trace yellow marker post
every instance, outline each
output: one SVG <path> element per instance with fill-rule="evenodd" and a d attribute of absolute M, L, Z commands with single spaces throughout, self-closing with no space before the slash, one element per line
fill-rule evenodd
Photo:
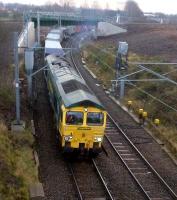
<path fill-rule="evenodd" d="M 144 124 L 148 115 L 147 112 L 144 111 L 142 114 L 142 116 L 143 124 Z"/>
<path fill-rule="evenodd" d="M 160 120 L 156 118 L 154 121 L 154 124 L 157 126 L 161 125 L 160 124 Z"/>
<path fill-rule="evenodd" d="M 141 114 L 142 116 L 143 110 L 144 109 L 139 109 L 139 114 Z"/>
<path fill-rule="evenodd" d="M 142 112 L 143 118 L 147 118 L 148 115 L 147 112 L 143 112 L 143 114 Z"/>
<path fill-rule="evenodd" d="M 138 114 L 139 112 L 139 120 L 140 124 L 142 124 L 143 116 L 143 109 L 139 109 Z"/>
<path fill-rule="evenodd" d="M 130 110 L 132 106 L 132 101 L 130 100 L 127 102 L 128 106 L 128 110 Z"/>
<path fill-rule="evenodd" d="M 139 109 L 138 114 L 139 112 L 139 118 L 141 119 L 143 115 L 143 109 Z"/>

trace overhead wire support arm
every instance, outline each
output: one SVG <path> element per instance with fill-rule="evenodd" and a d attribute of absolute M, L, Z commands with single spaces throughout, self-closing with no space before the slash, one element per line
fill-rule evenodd
<path fill-rule="evenodd" d="M 129 62 L 129 64 L 138 65 L 177 65 L 177 63 L 173 63 L 161 62 Z"/>
<path fill-rule="evenodd" d="M 135 79 L 124 79 L 125 81 L 134 82 L 154 82 L 167 81 L 164 79 L 139 79 L 141 80 Z"/>
<path fill-rule="evenodd" d="M 118 80 L 120 80 L 128 77 L 136 74 L 144 71 L 144 69 L 137 71 L 126 75 L 124 76 L 119 77 Z"/>
<path fill-rule="evenodd" d="M 158 73 L 152 70 L 141 65 L 138 65 L 139 68 L 143 69 L 148 72 L 155 75 L 156 76 L 169 82 L 175 85 L 177 85 L 177 82 L 174 81 L 168 78 L 163 75 L 161 75 Z"/>
<path fill-rule="evenodd" d="M 126 84 L 132 85 L 134 87 L 148 96 L 149 96 L 153 99 L 157 101 L 170 109 L 176 112 L 177 112 L 177 109 L 169 105 L 156 97 L 147 92 L 142 89 L 138 87 L 134 84 L 130 82 L 129 82 Z"/>
<path fill-rule="evenodd" d="M 32 76 L 31 77 L 35 75 L 39 72 L 43 70 L 49 66 L 47 65 L 46 65 L 43 67 L 31 74 L 28 76 Z"/>

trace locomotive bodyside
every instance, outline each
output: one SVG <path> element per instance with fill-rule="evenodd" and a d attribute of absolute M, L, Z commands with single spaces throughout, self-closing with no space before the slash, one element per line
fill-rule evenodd
<path fill-rule="evenodd" d="M 45 71 L 45 74 L 51 102 L 55 115 L 56 123 L 58 132 L 60 139 L 60 144 L 65 152 L 69 152 L 75 150 L 85 152 L 92 152 L 97 153 L 101 151 L 101 147 L 103 140 L 106 123 L 106 112 L 101 104 L 94 94 L 90 91 L 85 82 L 71 67 L 69 63 L 63 58 L 60 58 L 53 55 L 46 56 L 46 61 L 49 67 L 49 69 Z"/>

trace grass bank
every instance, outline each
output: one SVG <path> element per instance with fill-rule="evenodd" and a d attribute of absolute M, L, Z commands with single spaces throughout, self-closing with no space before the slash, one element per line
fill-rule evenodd
<path fill-rule="evenodd" d="M 15 90 L 13 82 L 14 82 L 13 47 L 13 32 L 16 31 L 20 32 L 23 24 L 19 21 L 0 21 L 0 43 L 1 41 L 0 50 L 0 199 L 5 200 L 29 200 L 29 185 L 38 182 L 38 174 L 33 157 L 33 150 L 34 140 L 30 128 L 30 120 L 31 120 L 29 111 L 27 107 L 26 98 L 25 89 L 21 86 L 21 104 L 22 102 L 21 111 L 22 117 L 25 121 L 27 125 L 27 129 L 21 133 L 14 133 L 10 132 L 10 123 L 14 120 L 15 116 Z"/>
<path fill-rule="evenodd" d="M 6 126 L 0 121 L 0 178 L 0 191 L 1 199 L 10 200 L 25 200 L 29 199 L 29 185 L 37 181 L 38 177 L 37 170 L 33 159 L 32 148 L 34 142 L 33 137 L 29 129 L 21 133 L 12 133 L 8 131 Z"/>
<path fill-rule="evenodd" d="M 177 121 L 176 123 L 177 116 L 177 112 L 174 110 L 177 110 L 177 86 L 167 82 L 150 82 L 146 81 L 144 82 L 138 82 L 131 85 L 126 83 L 125 90 L 125 96 L 121 103 L 127 105 L 127 100 L 132 100 L 135 113 L 137 113 L 139 108 L 143 108 L 144 110 L 148 112 L 148 117 L 149 121 L 153 123 L 154 119 L 156 118 L 160 119 L 161 123 L 159 127 L 155 129 L 149 123 L 148 127 L 154 134 L 157 137 L 164 142 L 164 143 L 177 159 Z M 110 44 L 106 44 L 106 42 L 102 44 L 99 42 L 94 42 L 93 44 L 89 45 L 83 49 L 83 53 L 88 68 L 97 76 L 101 83 L 109 89 L 111 88 L 111 80 L 115 80 L 115 58 L 116 50 L 114 46 L 110 47 Z M 157 65 L 159 66 L 148 66 L 148 68 L 161 74 L 166 74 L 168 73 L 167 77 L 177 81 L 177 72 L 173 66 Z M 130 51 L 128 59 L 130 63 L 135 62 L 149 62 L 153 61 L 160 62 L 165 62 L 164 58 L 156 56 L 152 57 L 142 55 L 138 55 Z M 139 73 L 131 77 L 131 79 L 158 79 L 153 75 L 144 71 L 143 73 Z M 136 65 L 130 64 L 127 70 L 120 72 L 122 76 L 139 70 Z"/>

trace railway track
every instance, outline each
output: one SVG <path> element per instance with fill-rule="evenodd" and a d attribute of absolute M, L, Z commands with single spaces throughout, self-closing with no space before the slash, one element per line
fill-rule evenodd
<path fill-rule="evenodd" d="M 108 158 L 103 152 L 103 160 L 101 161 L 96 160 L 98 159 L 92 160 L 92 165 L 96 166 L 94 167 L 97 172 L 97 176 L 99 176 L 101 181 L 102 181 L 103 187 L 106 192 L 105 198 L 103 197 L 102 199 L 131 199 L 128 197 L 132 197 L 134 199 L 140 199 L 138 200 L 144 199 L 140 193 L 139 191 L 138 193 L 136 187 L 133 186 L 127 187 L 131 190 L 126 193 L 123 194 L 123 189 L 129 180 L 129 178 L 125 181 L 123 176 L 123 179 L 118 178 L 121 176 L 117 173 L 116 167 L 115 169 L 114 164 L 110 159 L 112 158 Z M 82 175 L 78 177 L 80 178 L 78 182 L 77 179 L 75 176 L 75 170 L 72 169 L 72 165 L 69 165 L 69 168 L 73 177 L 73 178 L 79 199 L 85 199 L 85 195 L 84 193 L 82 184 L 78 183 L 79 181 L 80 183 L 81 176 L 83 179 L 89 179 L 91 172 L 85 174 L 89 174 L 86 178 L 83 177 L 84 176 L 85 172 L 79 174 Z M 67 55 L 70 55 L 66 58 L 72 63 L 72 65 L 76 70 L 81 77 L 83 77 L 82 76 L 79 71 L 76 64 L 75 59 L 77 55 L 77 51 L 76 53 L 71 50 Z M 72 41 L 69 41 L 65 42 L 64 47 L 68 48 L 72 47 L 69 45 L 72 45 Z M 111 171 L 111 173 L 104 172 L 106 171 L 104 170 L 108 167 Z M 103 163 L 104 161 L 112 163 L 110 165 L 106 165 Z M 123 169 L 123 173 L 127 178 L 128 174 L 129 173 L 125 173 Z M 119 162 L 115 162 L 115 165 L 119 164 Z M 135 189 L 137 191 L 132 194 L 132 193 Z M 112 174 L 114 174 L 114 177 L 112 177 Z M 90 188 L 92 186 L 88 184 Z M 79 168 L 80 166 L 81 162 L 80 164 L 79 162 Z M 93 195 L 91 199 L 95 198 L 93 197 Z M 79 59 L 79 55 L 77 58 Z M 104 179 L 103 177 L 102 175 L 104 175 Z M 81 184 L 81 188 L 80 190 L 80 186 Z M 90 164 L 89 169 L 91 166 Z M 114 181 L 111 180 L 114 179 Z M 118 185 L 118 187 L 115 186 Z M 94 174 L 93 177 L 95 176 Z"/>
<path fill-rule="evenodd" d="M 116 153 L 126 167 L 129 172 L 147 199 L 152 200 L 162 200 L 177 199 L 177 195 L 175 193 L 168 185 L 158 173 L 135 146 L 121 129 L 118 124 L 117 124 L 109 114 L 109 118 L 107 122 L 106 134 L 106 138 L 109 142 Z"/>
<path fill-rule="evenodd" d="M 123 198 L 118 193 L 117 183 L 120 179 L 120 174 L 116 174 L 116 170 L 114 170 L 114 167 L 109 170 L 114 172 L 112 174 L 116 177 L 114 181 L 116 184 L 113 185 L 112 182 L 114 177 L 110 177 L 110 174 L 105 173 L 99 162 L 99 159 L 96 159 L 95 162 L 99 172 L 95 173 L 95 168 L 93 163 L 88 164 L 83 162 L 75 163 L 71 163 L 72 173 L 70 168 L 63 159 L 62 155 L 59 152 L 57 143 L 55 137 L 55 132 L 53 119 L 53 113 L 49 104 L 48 99 L 46 85 L 42 73 L 36 76 L 36 85 L 37 99 L 34 106 L 35 107 L 34 116 L 38 147 L 37 148 L 40 164 L 40 179 L 44 187 L 45 199 L 79 199 L 78 191 L 73 183 L 73 173 L 74 176 L 83 199 L 89 198 L 92 199 L 96 198 L 109 199 L 113 198 L 114 199 L 149 199 L 146 194 L 143 198 L 137 198 L 140 196 L 133 197 L 135 190 L 131 191 L 130 194 Z M 108 138 L 107 144 L 110 140 L 110 144 L 116 153 L 116 159 L 123 163 L 122 158 L 130 170 L 131 170 L 132 174 L 127 170 L 127 174 L 131 174 L 132 179 L 135 177 L 152 200 L 172 199 L 176 199 L 176 197 L 168 191 L 159 179 L 155 179 L 156 175 L 151 170 L 138 155 L 135 148 L 129 146 L 129 142 L 124 137 L 121 132 L 121 130 L 114 122 L 110 120 L 107 125 L 106 133 Z M 71 62 L 74 61 L 73 65 L 78 69 L 80 60 L 79 55 L 75 52 L 71 52 Z M 44 66 L 44 63 L 40 61 L 42 54 L 37 57 L 38 62 L 35 64 L 36 68 Z M 101 174 L 103 181 L 109 188 L 111 195 L 109 197 L 109 192 L 105 190 L 105 186 L 100 181 L 101 178 L 99 174 Z M 106 167 L 102 159 L 101 164 L 106 168 L 111 166 L 109 164 L 110 160 L 108 158 Z M 127 182 L 121 186 L 129 188 L 128 182 Z M 94 189 L 97 189 L 97 194 L 94 194 Z M 117 152 L 119 152 L 122 159 L 118 156 Z M 68 42 L 68 47 L 73 43 Z M 139 159 L 142 162 L 139 166 Z M 129 150 L 129 152 L 125 153 L 125 150 Z M 133 155 L 122 155 L 124 154 L 132 154 Z M 134 162 L 133 167 L 130 164 Z M 107 180 L 109 175 L 110 181 Z M 107 157 L 103 155 L 99 157 Z M 148 175 L 146 179 L 141 177 L 145 177 Z M 136 188 L 138 184 L 136 180 L 136 184 Z M 115 169 L 118 169 L 116 164 Z M 141 167 L 146 169 L 140 169 Z"/>
<path fill-rule="evenodd" d="M 65 162 L 61 153 L 59 149 L 58 143 L 56 139 L 56 130 L 54 125 L 55 123 L 53 119 L 53 112 L 50 105 L 49 100 L 47 88 L 44 77 L 43 72 L 40 72 L 35 76 L 33 84 L 33 88 L 35 92 L 35 96 L 36 96 L 33 107 L 33 116 L 36 133 L 36 144 L 37 151 L 39 158 L 39 178 L 43 185 L 45 195 L 44 200 L 74 199 L 75 200 L 77 195 L 75 189 L 71 180 L 71 176 L 68 170 L 66 162 Z M 43 52 L 36 52 L 35 55 L 35 70 L 41 69 L 44 65 L 43 58 Z"/>
<path fill-rule="evenodd" d="M 109 119 L 107 123 L 106 134 L 106 138 L 116 153 L 119 158 L 127 169 L 129 173 L 132 177 L 138 186 L 141 191 L 144 195 L 146 199 L 153 200 L 164 200 L 177 199 L 177 196 L 173 190 L 167 183 L 153 167 L 145 158 L 133 143 L 126 135 L 126 134 L 113 119 L 109 114 Z M 71 52 L 71 59 L 73 63 L 75 68 L 79 71 L 78 66 L 78 58 L 76 53 L 74 56 L 72 50 Z M 80 72 L 78 73 L 82 76 Z M 72 45 L 72 43 L 69 44 Z"/>
<path fill-rule="evenodd" d="M 92 164 L 92 167 L 94 167 L 94 171 L 98 174 L 97 175 L 101 181 L 103 187 L 106 195 L 103 195 L 101 198 L 100 193 L 98 196 L 96 188 L 94 186 L 94 194 L 92 194 L 91 199 L 95 199 L 99 198 L 103 200 L 106 199 L 112 200 L 114 199 L 112 195 L 110 190 L 108 188 L 105 181 L 104 180 L 103 176 L 102 176 L 98 166 L 97 165 L 94 159 L 91 160 Z M 79 184 L 75 175 L 75 170 L 73 169 L 73 165 L 70 163 L 69 162 L 69 167 L 77 190 L 78 196 L 78 197 L 80 200 L 87 199 L 85 195 L 83 194 L 82 193 L 81 188 L 80 190 Z M 83 76 L 81 74 L 77 67 L 77 65 L 75 61 L 74 57 L 77 53 L 77 51 L 75 55 L 74 55 L 74 53 L 72 49 L 71 50 L 69 54 L 68 58 L 72 64 L 72 65 L 81 77 Z M 69 40 L 65 45 L 66 48 L 72 48 L 72 44 L 72 40 Z M 90 165 L 87 169 L 87 170 L 90 169 L 91 166 Z M 87 167 L 83 167 L 84 170 Z M 86 173 L 90 175 L 92 173 Z M 80 164 L 79 162 L 79 166 L 80 168 Z M 85 173 L 84 171 L 83 174 Z M 86 179 L 88 178 L 87 176 Z"/>
<path fill-rule="evenodd" d="M 44 78 L 43 73 L 38 73 L 34 80 L 33 85 L 35 92 L 35 96 L 33 118 L 34 118 L 36 134 L 37 150 L 39 157 L 40 167 L 39 165 L 40 176 L 40 180 L 43 184 L 44 188 L 45 198 L 44 199 L 58 200 L 59 199 L 92 199 L 96 198 L 107 199 L 112 199 L 111 194 L 106 185 L 100 172 L 93 161 L 89 162 L 74 162 L 70 164 L 69 169 L 66 161 L 59 150 L 57 141 L 55 137 L 56 131 L 54 127 L 53 114 L 48 98 L 46 84 Z M 35 54 L 35 71 L 44 66 L 42 57 L 43 52 Z M 79 194 L 80 189 L 80 196 Z"/>
<path fill-rule="evenodd" d="M 72 175 L 74 184 L 77 191 L 78 197 L 79 200 L 90 199 L 100 199 L 104 200 L 108 199 L 111 200 L 115 199 L 112 196 L 111 192 L 108 188 L 100 171 L 94 159 L 87 161 L 80 161 L 79 163 L 73 162 L 69 162 L 68 165 L 70 171 Z"/>

